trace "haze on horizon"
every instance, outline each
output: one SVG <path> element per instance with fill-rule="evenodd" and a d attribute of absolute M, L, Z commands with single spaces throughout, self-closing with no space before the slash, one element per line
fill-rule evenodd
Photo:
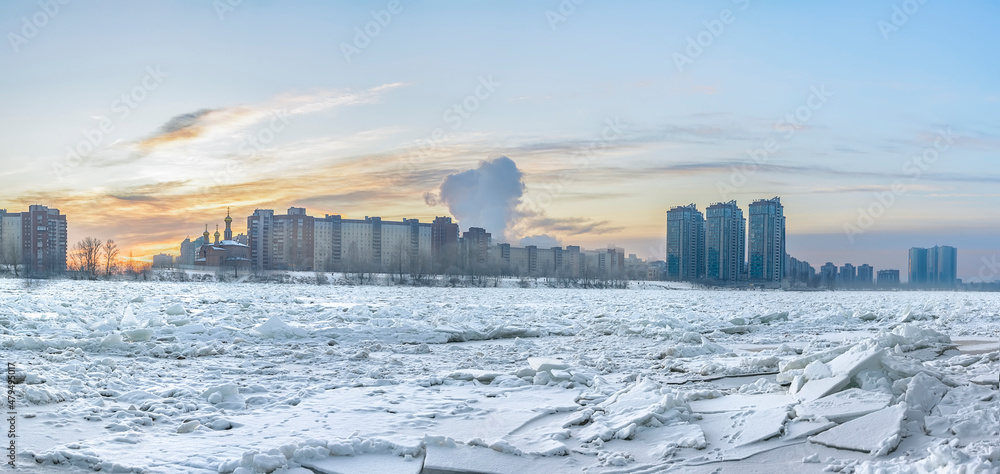
<path fill-rule="evenodd" d="M 506 156 L 515 164 L 522 193 L 512 192 L 505 239 L 514 243 L 527 236 L 591 248 L 615 244 L 641 257 L 663 259 L 666 209 L 693 202 L 700 207 L 735 198 L 744 209 L 752 200 L 781 196 L 787 213 L 789 253 L 818 267 L 827 261 L 906 270 L 906 249 L 948 244 L 959 248 L 959 278 L 974 279 L 1000 252 L 1000 173 L 995 162 L 1000 146 L 1000 62 L 994 60 L 1000 34 L 993 26 L 1000 5 L 988 2 L 853 1 L 822 5 L 744 0 L 697 2 L 438 2 L 258 2 L 250 1 L 68 2 L 45 0 L 0 3 L 1 104 L 0 207 L 17 212 L 36 202 L 58 208 L 69 217 L 70 243 L 87 236 L 112 239 L 141 258 L 161 252 L 176 254 L 180 241 L 219 223 L 230 206 L 238 233 L 255 208 L 306 207 L 310 214 L 430 219 L 451 214 L 444 180 L 482 168 L 484 161 Z"/>

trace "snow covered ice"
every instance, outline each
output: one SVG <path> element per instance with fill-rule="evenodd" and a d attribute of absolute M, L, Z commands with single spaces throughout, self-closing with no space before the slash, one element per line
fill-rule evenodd
<path fill-rule="evenodd" d="M 289 284 L 142 283 L 57 281 L 30 288 L 15 280 L 0 280 L 0 349 L 4 360 L 15 364 L 13 392 L 17 403 L 17 462 L 20 468 L 42 472 L 428 472 L 728 472 L 998 472 L 1000 457 L 1000 295 L 984 293 L 828 293 L 701 291 L 674 284 L 637 283 L 627 290 L 576 290 L 540 288 L 431 288 Z"/>

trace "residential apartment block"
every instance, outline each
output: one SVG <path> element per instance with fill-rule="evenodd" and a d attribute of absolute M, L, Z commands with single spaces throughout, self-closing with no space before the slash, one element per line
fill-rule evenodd
<path fill-rule="evenodd" d="M 730 202 L 713 204 L 706 209 L 705 239 L 706 277 L 715 280 L 733 282 L 741 280 L 745 270 L 746 246 L 746 220 L 735 200 Z"/>
<path fill-rule="evenodd" d="M 59 210 L 41 205 L 30 205 L 28 211 L 19 213 L 9 213 L 5 210 L 0 210 L 0 264 L 23 266 L 25 273 L 30 276 L 45 276 L 64 272 L 67 267 L 67 219 Z"/>
<path fill-rule="evenodd" d="M 772 199 L 754 201 L 749 207 L 749 236 L 748 250 L 749 264 L 748 274 L 750 281 L 775 282 L 780 282 L 785 274 L 784 268 L 786 251 L 785 232 L 785 219 L 780 198 L 776 197 Z"/>
<path fill-rule="evenodd" d="M 667 279 L 685 281 L 697 280 L 705 277 L 705 222 L 703 214 L 697 210 L 695 203 L 690 205 L 674 207 L 667 212 L 666 253 Z"/>

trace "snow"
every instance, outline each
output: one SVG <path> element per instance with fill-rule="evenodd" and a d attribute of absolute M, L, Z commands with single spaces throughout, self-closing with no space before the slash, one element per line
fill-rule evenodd
<path fill-rule="evenodd" d="M 937 472 L 996 472 L 1000 467 L 1000 295 L 969 293 L 827 293 L 696 290 L 687 285 L 643 283 L 626 290 L 582 290 L 547 288 L 432 288 L 287 284 L 56 281 L 30 288 L 14 280 L 0 280 L 0 352 L 18 367 L 12 377 L 18 424 L 17 462 L 28 472 L 331 472 L 713 472 L 727 466 L 750 471 Z"/>

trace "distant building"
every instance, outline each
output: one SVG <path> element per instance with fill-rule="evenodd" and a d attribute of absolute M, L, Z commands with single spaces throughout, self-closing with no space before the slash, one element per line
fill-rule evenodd
<path fill-rule="evenodd" d="M 912 248 L 909 250 L 908 271 L 908 280 L 910 285 L 917 286 L 927 285 L 929 281 L 928 268 L 928 253 L 926 248 Z"/>
<path fill-rule="evenodd" d="M 877 274 L 877 286 L 884 288 L 891 288 L 900 286 L 900 270 L 880 270 Z"/>
<path fill-rule="evenodd" d="M 667 212 L 666 247 L 667 279 L 682 281 L 692 281 L 705 277 L 705 222 L 703 214 L 697 210 L 695 203 L 690 205 L 674 207 Z"/>
<path fill-rule="evenodd" d="M 789 257 L 789 262 L 786 268 L 786 276 L 792 283 L 799 283 L 808 286 L 814 286 L 815 282 L 816 272 L 815 268 L 806 261 L 801 261 L 794 257 Z"/>
<path fill-rule="evenodd" d="M 853 264 L 847 263 L 839 268 L 839 285 L 843 288 L 853 287 L 855 285 L 855 281 L 857 277 L 857 269 Z"/>
<path fill-rule="evenodd" d="M 611 246 L 605 249 L 583 250 L 578 246 L 556 247 L 545 249 L 532 245 L 524 247 L 513 247 L 505 242 L 490 247 L 488 268 L 499 270 L 504 274 L 516 276 L 600 279 L 601 278 L 620 278 L 625 277 L 628 263 L 623 249 Z M 647 275 L 643 269 L 643 276 Z"/>
<path fill-rule="evenodd" d="M 4 209 L 0 209 L 0 264 L 7 266 L 24 265 L 22 236 L 23 234 L 21 213 L 9 213 Z"/>
<path fill-rule="evenodd" d="M 214 235 L 214 241 L 211 241 L 207 226 L 202 236 L 203 244 L 199 247 L 194 264 L 198 266 L 212 267 L 224 270 L 232 269 L 237 276 L 240 269 L 245 269 L 251 265 L 251 254 L 249 246 L 232 240 L 232 231 L 231 227 L 232 219 L 227 209 L 227 215 L 224 221 L 226 226 L 224 233 L 220 234 L 217 226 Z M 223 235 L 227 238 L 222 239 Z"/>
<path fill-rule="evenodd" d="M 874 283 L 874 268 L 870 265 L 864 264 L 856 268 L 857 272 L 855 282 L 855 286 L 864 288 L 872 286 Z"/>
<path fill-rule="evenodd" d="M 250 249 L 251 268 L 255 270 L 274 270 L 313 271 L 314 261 L 314 218 L 305 214 L 305 208 L 290 207 L 285 215 L 275 215 L 271 209 L 257 209 L 247 220 L 248 236 L 248 245 Z"/>
<path fill-rule="evenodd" d="M 452 222 L 451 217 L 436 217 L 431 226 L 431 242 L 432 258 L 435 264 L 442 270 L 446 270 L 450 267 L 457 264 L 459 232 L 458 224 Z"/>
<path fill-rule="evenodd" d="M 754 281 L 760 281 L 776 283 L 781 281 L 785 273 L 784 268 L 786 250 L 785 237 L 785 219 L 780 198 L 776 197 L 772 199 L 755 201 L 749 207 L 749 243 L 748 247 L 749 265 L 749 280 Z"/>
<path fill-rule="evenodd" d="M 19 213 L 9 213 L 5 210 L 0 210 L 0 264 L 21 265 L 28 276 L 45 276 L 65 272 L 67 265 L 67 220 L 65 215 L 60 214 L 59 210 L 41 205 L 30 205 L 28 211 Z"/>
<path fill-rule="evenodd" d="M 188 237 L 180 244 L 180 254 L 175 260 L 175 265 L 194 265 L 199 250 L 206 242 L 204 237 L 200 236 L 193 241 Z"/>
<path fill-rule="evenodd" d="M 274 215 L 273 210 L 257 209 L 248 219 L 247 245 L 251 248 L 251 267 L 256 270 L 279 270 L 357 272 L 433 272 L 435 228 L 439 231 L 439 254 L 451 257 L 450 264 L 457 264 L 458 225 L 451 223 L 451 218 L 438 218 L 437 224 L 421 223 L 416 219 L 404 219 L 400 221 L 387 221 L 379 217 L 366 217 L 362 219 L 346 219 L 339 215 L 307 216 L 304 208 L 292 208 L 284 215 Z"/>
<path fill-rule="evenodd" d="M 949 246 L 937 246 L 928 250 L 928 258 L 929 274 L 931 279 L 931 283 L 940 287 L 953 287 L 958 284 L 957 271 L 957 249 Z"/>
<path fill-rule="evenodd" d="M 170 268 L 174 266 L 174 257 L 170 255 L 161 253 L 153 256 L 152 266 L 156 268 Z"/>
<path fill-rule="evenodd" d="M 735 200 L 730 202 L 713 204 L 706 209 L 705 238 L 705 256 L 706 260 L 705 269 L 707 278 L 720 281 L 737 282 L 745 272 L 746 244 L 746 220 Z"/>
<path fill-rule="evenodd" d="M 820 270 L 821 281 L 823 286 L 830 287 L 834 285 L 838 281 L 839 277 L 838 267 L 831 262 L 828 262 L 822 266 Z"/>
<path fill-rule="evenodd" d="M 414 219 L 404 219 L 400 221 L 386 221 L 378 217 L 366 217 L 362 219 L 345 219 L 337 214 L 315 219 L 314 260 L 315 271 L 376 271 L 399 272 L 431 271 L 431 225 Z"/>
<path fill-rule="evenodd" d="M 910 286 L 925 287 L 947 288 L 956 286 L 958 282 L 957 275 L 957 249 L 949 246 L 936 246 L 932 248 L 910 248 L 909 253 L 909 266 L 908 273 Z"/>
<path fill-rule="evenodd" d="M 491 243 L 491 234 L 482 228 L 476 227 L 470 227 L 468 231 L 463 234 L 461 241 L 462 253 L 467 265 L 477 265 L 481 266 L 486 264 L 489 250 Z"/>

